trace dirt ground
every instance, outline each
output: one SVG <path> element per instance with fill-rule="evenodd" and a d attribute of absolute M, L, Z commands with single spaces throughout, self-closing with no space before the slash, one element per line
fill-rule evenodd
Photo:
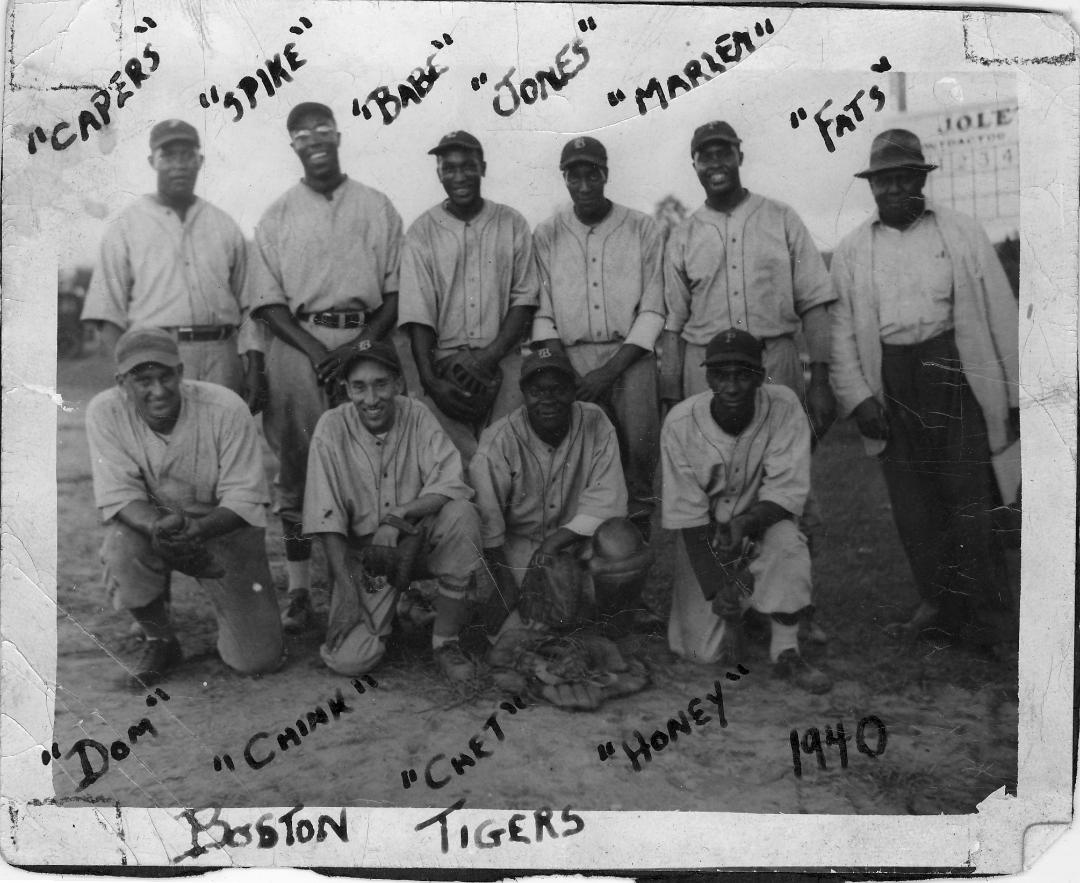
<path fill-rule="evenodd" d="M 57 707 L 54 738 L 62 754 L 53 765 L 56 798 L 69 806 L 95 800 L 132 806 L 447 806 L 464 796 L 470 807 L 527 809 L 572 804 L 575 809 L 907 814 L 968 813 L 999 786 L 1015 786 L 1017 763 L 1017 661 L 994 661 L 940 640 L 903 652 L 883 634 L 881 625 L 911 610 L 917 599 L 894 530 L 883 482 L 850 425 L 837 425 L 816 455 L 814 481 L 826 521 L 814 564 L 818 621 L 830 637 L 827 645 L 806 647 L 807 656 L 835 679 L 833 692 L 815 697 L 771 679 L 766 644 L 753 644 L 744 663 L 750 674 L 724 685 L 727 727 L 715 718 L 657 752 L 635 773 L 620 744 L 637 730 L 649 737 L 697 696 L 705 713 L 716 710 L 705 697 L 726 670 L 678 662 L 667 650 L 662 627 L 628 642 L 648 665 L 652 685 L 642 693 L 611 701 L 594 713 L 570 713 L 534 703 L 512 715 L 499 705 L 509 698 L 482 680 L 468 690 L 453 691 L 437 677 L 422 634 L 397 641 L 364 694 L 323 666 L 317 653 L 322 626 L 288 640 L 288 664 L 277 674 L 253 680 L 230 672 L 214 655 L 215 621 L 197 585 L 179 576 L 173 586 L 174 617 L 187 660 L 162 686 L 170 698 L 153 706 L 118 685 L 140 647 L 128 633 L 129 618 L 105 606 L 98 553 L 103 532 L 93 501 L 83 413 L 92 395 L 112 382 L 107 361 L 92 353 L 60 364 L 58 387 L 67 407 L 59 416 L 57 473 L 59 536 Z M 63 757 L 80 738 L 110 746 L 145 716 L 155 728 L 81 793 L 79 756 Z M 802 778 L 794 776 L 789 732 L 841 724 L 849 737 L 847 768 L 842 770 L 836 745 L 825 746 L 826 770 L 802 753 Z M 276 735 L 341 690 L 349 711 L 313 730 L 286 752 L 278 750 Z M 444 758 L 433 772 L 453 779 L 438 791 L 424 785 L 424 771 L 433 756 L 457 757 L 479 733 L 491 754 L 457 776 Z M 860 719 L 876 715 L 888 730 L 885 751 L 875 758 L 857 751 L 854 738 Z M 660 559 L 650 579 L 649 603 L 663 617 L 668 597 L 664 552 L 671 538 L 659 535 Z M 276 520 L 267 536 L 279 592 L 284 578 Z M 261 731 L 253 756 L 276 755 L 258 771 L 243 762 L 246 743 Z M 498 742 L 484 724 L 494 712 L 505 739 Z M 596 746 L 612 741 L 616 754 L 603 762 Z M 214 769 L 214 759 L 228 753 L 236 769 Z M 419 782 L 403 788 L 402 770 L 416 769 Z M 316 606 L 323 612 L 328 600 L 324 585 L 315 589 Z M 877 729 L 870 724 L 865 735 L 870 751 L 877 747 Z M 103 768 L 99 754 L 88 748 L 94 771 Z"/>

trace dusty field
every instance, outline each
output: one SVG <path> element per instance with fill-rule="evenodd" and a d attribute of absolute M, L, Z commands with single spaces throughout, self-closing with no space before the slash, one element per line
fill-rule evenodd
<path fill-rule="evenodd" d="M 68 805 L 100 800 L 136 806 L 445 806 L 464 796 L 470 807 L 523 808 L 572 804 L 576 809 L 705 810 L 805 813 L 967 813 L 999 786 L 1015 784 L 1017 756 L 1016 662 L 992 662 L 965 649 L 926 643 L 902 653 L 882 634 L 881 626 L 916 603 L 876 464 L 864 457 L 852 427 L 838 425 L 817 454 L 814 482 L 828 523 L 814 568 L 820 622 L 831 637 L 827 647 L 809 647 L 806 654 L 836 680 L 832 693 L 813 697 L 770 679 L 766 645 L 753 645 L 744 664 L 751 674 L 725 689 L 727 728 L 714 719 L 658 752 L 641 772 L 634 772 L 619 744 L 637 728 L 647 736 L 699 696 L 706 712 L 713 710 L 704 697 L 724 671 L 675 661 L 661 633 L 633 640 L 651 670 L 652 685 L 641 694 L 612 701 L 596 713 L 568 713 L 534 704 L 512 716 L 498 705 L 507 699 L 486 683 L 456 694 L 438 680 L 421 636 L 398 642 L 364 694 L 321 665 L 318 629 L 290 641 L 284 670 L 255 680 L 233 674 L 214 657 L 214 620 L 196 585 L 179 577 L 173 587 L 173 612 L 188 662 L 163 685 L 170 698 L 152 707 L 116 685 L 139 648 L 128 634 L 129 619 L 105 607 L 97 552 L 103 532 L 93 505 L 83 414 L 90 396 L 111 382 L 109 366 L 94 355 L 60 364 L 59 388 L 71 410 L 59 414 L 58 513 L 61 548 L 57 612 L 59 648 L 55 739 L 63 753 L 82 738 L 110 745 L 146 716 L 158 733 L 141 737 L 130 753 L 78 794 L 79 756 L 52 763 L 56 796 Z M 848 768 L 841 769 L 836 746 L 825 747 L 827 770 L 804 753 L 801 780 L 793 775 L 789 730 L 842 724 L 851 738 L 860 720 L 874 714 L 888 727 L 887 749 L 876 759 L 849 747 Z M 462 754 L 494 711 L 506 740 L 499 742 L 483 731 L 490 755 L 457 777 L 444 759 L 434 769 L 453 780 L 437 792 L 424 787 L 424 769 L 432 756 Z M 351 710 L 312 731 L 287 753 L 277 749 L 276 734 L 340 691 Z M 259 731 L 270 734 L 253 749 L 258 758 L 277 751 L 271 762 L 255 771 L 242 761 L 246 743 Z M 649 583 L 655 612 L 666 614 L 666 582 L 662 562 Z M 267 538 L 278 581 L 283 582 L 279 542 Z M 214 757 L 228 753 L 237 768 L 214 771 Z M 405 790 L 400 772 L 416 769 L 420 782 Z M 616 754 L 602 763 L 596 746 L 613 741 Z M 315 602 L 324 610 L 328 598 L 321 588 Z M 877 731 L 870 726 L 866 738 L 874 749 Z M 95 771 L 103 764 L 89 748 Z"/>

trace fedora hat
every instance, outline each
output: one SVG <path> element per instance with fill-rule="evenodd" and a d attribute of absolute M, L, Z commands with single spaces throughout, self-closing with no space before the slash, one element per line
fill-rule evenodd
<path fill-rule="evenodd" d="M 927 163 L 923 154 L 920 140 L 914 133 L 903 129 L 891 129 L 878 134 L 872 142 L 869 168 L 857 173 L 855 177 L 868 178 L 880 172 L 903 168 L 926 172 L 936 169 L 938 165 Z"/>

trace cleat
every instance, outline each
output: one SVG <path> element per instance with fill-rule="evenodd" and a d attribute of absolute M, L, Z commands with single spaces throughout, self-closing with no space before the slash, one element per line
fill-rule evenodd
<path fill-rule="evenodd" d="M 174 637 L 168 638 L 146 638 L 142 654 L 138 662 L 127 678 L 126 686 L 134 690 L 142 690 L 148 688 L 161 681 L 167 672 L 180 664 L 184 658 L 178 640 Z"/>
<path fill-rule="evenodd" d="M 287 594 L 288 605 L 281 617 L 281 623 L 284 630 L 289 633 L 298 633 L 303 631 L 309 626 L 313 613 L 309 596 L 308 590 L 294 590 Z"/>
<path fill-rule="evenodd" d="M 456 683 L 464 683 L 469 681 L 476 675 L 476 668 L 473 662 L 463 651 L 458 640 L 452 640 L 435 649 L 433 653 L 437 664 L 442 674 L 450 681 Z"/>
<path fill-rule="evenodd" d="M 789 649 L 782 652 L 773 667 L 773 676 L 784 679 L 805 690 L 812 693 L 819 694 L 828 692 L 832 687 L 831 679 L 823 672 L 809 665 L 797 650 Z"/>

